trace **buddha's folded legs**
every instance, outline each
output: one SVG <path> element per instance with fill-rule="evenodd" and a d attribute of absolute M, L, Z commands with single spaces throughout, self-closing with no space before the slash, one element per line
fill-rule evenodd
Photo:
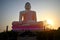
<path fill-rule="evenodd" d="M 15 21 L 11 23 L 13 24 L 11 25 L 21 25 L 22 23 L 23 22 Z"/>
<path fill-rule="evenodd" d="M 27 23 L 16 21 L 15 21 L 11 24 L 14 25 L 26 26 L 33 25 L 31 26 L 35 25 L 38 25 L 43 26 L 43 22 L 35 22 Z"/>
<path fill-rule="evenodd" d="M 35 26 L 33 25 L 42 26 L 45 24 L 41 21 L 39 22 L 34 22 L 26 23 L 22 24 L 28 26 L 26 25 Z"/>
<path fill-rule="evenodd" d="M 16 21 L 15 21 L 11 23 L 13 24 L 11 25 L 17 25 L 24 26 L 28 26 L 29 24 L 29 23 L 21 21 L 22 22 Z"/>
<path fill-rule="evenodd" d="M 44 23 L 40 21 L 41 22 L 33 22 L 29 24 L 31 25 L 36 25 L 43 26 L 44 24 Z"/>

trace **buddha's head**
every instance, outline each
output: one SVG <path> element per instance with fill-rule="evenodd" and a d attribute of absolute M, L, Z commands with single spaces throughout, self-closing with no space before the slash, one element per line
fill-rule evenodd
<path fill-rule="evenodd" d="M 30 10 L 31 9 L 31 5 L 28 1 L 25 5 L 25 9 L 28 10 Z"/>

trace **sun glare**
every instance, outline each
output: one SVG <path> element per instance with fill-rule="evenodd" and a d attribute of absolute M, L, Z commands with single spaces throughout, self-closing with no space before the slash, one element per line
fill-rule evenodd
<path fill-rule="evenodd" d="M 47 24 L 53 25 L 53 24 L 52 20 L 47 20 Z"/>
<path fill-rule="evenodd" d="M 47 21 L 46 19 L 47 26 L 48 28 L 53 29 L 53 21 L 49 19 Z"/>

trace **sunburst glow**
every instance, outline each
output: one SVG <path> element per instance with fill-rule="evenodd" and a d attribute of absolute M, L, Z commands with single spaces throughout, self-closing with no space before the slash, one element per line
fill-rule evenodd
<path fill-rule="evenodd" d="M 53 29 L 53 20 L 47 19 L 49 20 L 46 20 L 47 25 L 46 25 L 49 29 Z"/>
<path fill-rule="evenodd" d="M 47 24 L 53 25 L 53 21 L 51 20 L 47 20 Z"/>

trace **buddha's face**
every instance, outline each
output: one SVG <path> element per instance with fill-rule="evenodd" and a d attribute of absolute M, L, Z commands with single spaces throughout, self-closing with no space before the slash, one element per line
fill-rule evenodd
<path fill-rule="evenodd" d="M 25 9 L 28 10 L 32 9 L 31 8 L 31 6 L 29 2 L 28 1 L 25 5 Z"/>

